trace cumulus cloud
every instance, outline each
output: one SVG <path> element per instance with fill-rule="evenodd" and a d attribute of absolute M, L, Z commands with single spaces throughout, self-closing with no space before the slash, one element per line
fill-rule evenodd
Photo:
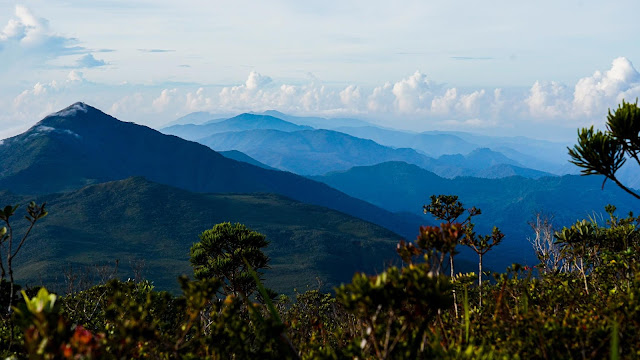
<path fill-rule="evenodd" d="M 6 67 L 12 65 L 16 62 L 22 62 L 30 59 L 33 61 L 40 61 L 42 58 L 47 59 L 67 55 L 85 52 L 85 48 L 77 45 L 77 39 L 63 36 L 53 33 L 50 28 L 48 20 L 36 17 L 28 8 L 18 5 L 15 9 L 15 16 L 9 20 L 0 33 L 0 51 L 3 55 L 0 59 L 0 65 Z"/>
<path fill-rule="evenodd" d="M 430 81 L 427 79 L 426 75 L 416 71 L 412 76 L 397 82 L 393 85 L 392 92 L 395 97 L 395 104 L 396 108 L 399 112 L 408 113 L 424 112 L 427 109 L 425 105 L 433 96 Z"/>
<path fill-rule="evenodd" d="M 431 102 L 431 109 L 434 114 L 440 115 L 444 115 L 449 114 L 451 110 L 455 105 L 457 100 L 457 88 L 451 88 L 446 90 L 444 94 L 439 96 L 435 96 Z"/>
<path fill-rule="evenodd" d="M 24 90 L 13 99 L 13 106 L 14 110 L 24 114 L 28 113 L 30 109 L 36 109 L 39 116 L 55 110 L 56 105 L 68 106 L 64 102 L 60 102 L 59 95 L 64 93 L 81 84 L 87 83 L 82 72 L 72 70 L 63 81 L 58 81 L 54 80 L 47 82 L 37 82 L 30 88 Z"/>
<path fill-rule="evenodd" d="M 103 66 L 108 65 L 105 61 L 100 59 L 96 59 L 92 54 L 86 54 L 76 61 L 76 66 L 82 68 L 91 68 Z"/>
<path fill-rule="evenodd" d="M 576 112 L 589 116 L 595 115 L 608 107 L 613 107 L 624 98 L 628 100 L 631 97 L 637 97 L 640 93 L 640 75 L 629 60 L 623 57 L 619 57 L 614 60 L 610 69 L 604 73 L 597 71 L 590 77 L 586 77 L 579 80 L 575 87 L 573 102 L 573 107 Z"/>
<path fill-rule="evenodd" d="M 171 102 L 177 91 L 175 88 L 170 90 L 166 89 L 162 90 L 160 96 L 153 100 L 152 104 L 152 108 L 157 112 L 161 112 L 165 111 L 168 106 Z"/>
<path fill-rule="evenodd" d="M 557 82 L 543 83 L 536 81 L 531 88 L 529 92 L 529 95 L 525 100 L 531 115 L 537 118 L 551 118 L 559 116 L 562 114 L 567 114 L 570 109 L 567 99 L 568 93 L 567 87 Z"/>
<path fill-rule="evenodd" d="M 569 128 L 604 121 L 607 108 L 616 106 L 623 98 L 630 101 L 640 96 L 640 75 L 628 59 L 618 58 L 613 61 L 610 69 L 596 72 L 579 80 L 573 87 L 557 82 L 536 81 L 528 90 L 491 88 L 468 89 L 436 83 L 424 73 L 417 71 L 395 81 L 369 87 L 353 84 L 332 87 L 313 77 L 306 79 L 306 83 L 290 84 L 253 71 L 240 84 L 225 87 L 203 86 L 195 88 L 188 84 L 173 84 L 169 86 L 111 85 L 109 99 L 96 94 L 93 99 L 108 104 L 105 108 L 114 115 L 150 124 L 171 121 L 177 116 L 196 111 L 205 111 L 224 114 L 274 109 L 287 113 L 302 115 L 339 116 L 363 116 L 380 119 L 392 126 L 394 121 L 426 128 L 469 128 L 512 127 L 529 122 L 549 122 Z M 86 91 L 93 84 L 86 81 L 81 72 L 75 70 L 57 81 L 40 81 L 7 99 L 7 107 L 18 113 L 26 113 L 36 108 L 51 112 L 85 98 Z"/>
<path fill-rule="evenodd" d="M 272 82 L 271 78 L 267 76 L 264 76 L 254 71 L 252 71 L 246 81 L 245 84 L 246 89 L 251 90 L 255 90 L 259 89 Z"/>
<path fill-rule="evenodd" d="M 359 109 L 361 105 L 362 98 L 359 86 L 353 85 L 349 85 L 339 93 L 340 99 L 342 104 L 346 107 L 350 109 Z"/>
<path fill-rule="evenodd" d="M 535 81 L 529 92 L 529 96 L 525 99 L 529 115 L 535 118 L 550 120 L 561 118 L 580 121 L 586 123 L 603 122 L 608 108 L 614 108 L 624 99 L 630 101 L 640 96 L 640 75 L 628 58 L 620 57 L 613 60 L 611 68 L 605 71 L 595 71 L 593 75 L 582 78 L 577 82 L 572 91 L 565 85 L 555 82 L 544 83 Z"/>
<path fill-rule="evenodd" d="M 186 98 L 185 108 L 189 111 L 193 112 L 194 111 L 199 111 L 206 110 L 210 108 L 212 104 L 212 99 L 205 94 L 205 90 L 201 87 L 195 92 L 191 92 L 187 93 Z"/>

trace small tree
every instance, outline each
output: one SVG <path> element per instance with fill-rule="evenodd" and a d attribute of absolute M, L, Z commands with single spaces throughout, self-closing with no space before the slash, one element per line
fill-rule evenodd
<path fill-rule="evenodd" d="M 589 128 L 583 128 L 578 131 L 578 143 L 572 148 L 568 148 L 571 158 L 570 162 L 582 168 L 581 173 L 585 175 L 601 174 L 605 176 L 602 187 L 608 179 L 614 181 L 619 187 L 639 200 L 640 195 L 621 183 L 615 173 L 626 163 L 627 159 L 633 159 L 640 166 L 640 110 L 636 103 L 628 103 L 624 101 L 613 114 L 609 108 L 606 125 L 607 131 L 594 130 L 593 125 Z"/>
<path fill-rule="evenodd" d="M 480 306 L 482 306 L 482 277 L 483 257 L 487 252 L 500 243 L 504 236 L 504 234 L 496 227 L 493 228 L 491 235 L 478 235 L 473 231 L 474 227 L 474 224 L 470 224 L 465 228 L 466 232 L 465 236 L 462 240 L 462 244 L 469 247 L 477 253 L 479 257 L 479 266 L 478 283 L 480 294 Z"/>
<path fill-rule="evenodd" d="M 13 261 L 26 241 L 37 221 L 43 218 L 48 214 L 45 208 L 46 203 L 39 205 L 32 201 L 27 207 L 27 214 L 25 217 L 29 223 L 29 226 L 18 242 L 14 235 L 11 219 L 20 205 L 11 206 L 7 206 L 3 209 L 0 209 L 0 221 L 4 222 L 4 226 L 0 228 L 0 285 L 8 273 L 10 283 L 8 312 L 12 312 L 13 300 L 15 293 L 14 270 Z"/>
<path fill-rule="evenodd" d="M 458 200 L 458 196 L 454 195 L 431 195 L 431 204 L 422 206 L 425 214 L 429 213 L 430 214 L 437 219 L 445 221 L 449 225 L 457 223 L 459 229 L 462 229 L 470 223 L 472 217 L 481 214 L 481 210 L 474 207 L 469 209 L 465 209 L 463 204 Z M 449 253 L 450 271 L 450 275 L 453 279 L 455 275 L 454 262 L 454 255 L 458 253 L 455 250 L 456 242 Z M 459 217 L 463 215 L 465 211 L 468 212 L 468 216 L 464 221 L 460 222 L 457 221 Z"/>
<path fill-rule="evenodd" d="M 190 253 L 190 261 L 194 269 L 195 278 L 200 279 L 217 278 L 223 281 L 222 291 L 224 295 L 235 294 L 233 295 L 243 294 L 248 297 L 256 290 L 257 285 L 249 270 L 248 265 L 261 276 L 260 270 L 268 268 L 269 259 L 261 250 L 269 244 L 264 235 L 249 229 L 244 225 L 238 223 L 234 224 L 228 222 L 215 225 L 212 229 L 204 231 L 199 237 L 201 241 L 192 245 Z"/>

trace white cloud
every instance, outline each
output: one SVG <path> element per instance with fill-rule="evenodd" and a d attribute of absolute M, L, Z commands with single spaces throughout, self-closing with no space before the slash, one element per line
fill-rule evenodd
<path fill-rule="evenodd" d="M 112 85 L 96 84 L 85 80 L 82 73 L 76 70 L 69 72 L 66 77 L 52 81 L 40 81 L 4 100 L 11 113 L 0 115 L 0 126 L 10 127 L 12 119 L 27 119 L 33 121 L 43 113 L 56 111 L 76 101 L 84 101 L 107 110 L 115 116 L 148 124 L 163 124 L 187 113 L 197 111 L 225 114 L 273 109 L 297 115 L 350 116 L 366 117 L 380 120 L 391 126 L 422 128 L 478 128 L 530 126 L 543 121 L 569 129 L 605 120 L 607 107 L 615 107 L 623 98 L 632 102 L 640 93 L 640 75 L 626 58 L 615 59 L 609 70 L 598 71 L 570 86 L 555 82 L 535 82 L 528 91 L 523 89 L 479 88 L 470 89 L 446 86 L 434 82 L 419 71 L 396 81 L 370 87 L 354 84 L 338 87 L 329 85 L 316 78 L 307 78 L 305 83 L 289 84 L 253 71 L 238 85 L 225 87 L 207 86 L 195 87 L 189 84 L 155 85 L 136 85 L 128 84 Z M 98 88 L 106 94 L 90 92 Z"/>
<path fill-rule="evenodd" d="M 462 113 L 468 115 L 474 115 L 478 113 L 482 110 L 480 102 L 482 101 L 485 96 L 485 90 L 483 89 L 472 92 L 473 93 L 462 95 L 459 101 L 456 105 L 456 109 Z"/>
<path fill-rule="evenodd" d="M 161 112 L 165 111 L 169 104 L 172 102 L 173 98 L 177 92 L 175 88 L 170 90 L 168 89 L 163 89 L 159 97 L 153 100 L 152 104 L 152 108 L 157 112 Z"/>
<path fill-rule="evenodd" d="M 590 116 L 597 115 L 601 115 L 603 110 L 610 107 L 614 107 L 624 98 L 631 100 L 627 97 L 639 96 L 640 92 L 640 75 L 629 60 L 623 57 L 619 57 L 614 60 L 610 69 L 604 73 L 597 71 L 590 77 L 586 77 L 579 80 L 575 87 L 573 102 L 573 110 L 582 115 Z"/>
<path fill-rule="evenodd" d="M 525 99 L 530 114 L 536 118 L 554 118 L 563 114 L 567 114 L 570 109 L 567 99 L 568 93 L 567 87 L 557 82 L 543 83 L 536 81 L 531 88 L 529 92 L 529 97 Z"/>
<path fill-rule="evenodd" d="M 75 70 L 71 70 L 73 71 L 70 71 L 67 77 L 67 81 L 70 82 L 81 82 L 85 81 L 84 76 L 82 72 Z"/>
<path fill-rule="evenodd" d="M 259 89 L 272 82 L 272 80 L 269 76 L 264 76 L 254 71 L 253 71 L 251 72 L 250 72 L 249 76 L 245 83 L 245 86 L 247 90 L 255 90 Z"/>
<path fill-rule="evenodd" d="M 362 99 L 359 87 L 354 85 L 349 85 L 339 93 L 340 99 L 342 104 L 348 108 L 353 109 L 357 109 L 360 107 Z"/>
<path fill-rule="evenodd" d="M 190 112 L 206 110 L 210 108 L 212 104 L 212 99 L 206 96 L 204 92 L 204 88 L 201 87 L 194 93 L 191 92 L 187 93 L 186 98 L 185 108 Z"/>
<path fill-rule="evenodd" d="M 433 96 L 430 83 L 426 75 L 416 71 L 412 76 L 397 82 L 393 86 L 392 92 L 395 97 L 395 106 L 396 110 L 402 113 L 416 113 L 423 112 L 427 110 L 425 106 L 426 102 L 431 100 Z"/>
<path fill-rule="evenodd" d="M 393 109 L 393 98 L 392 89 L 393 87 L 391 83 L 388 82 L 381 86 L 375 87 L 372 93 L 368 98 L 367 108 L 370 112 L 377 113 L 390 113 Z"/>
<path fill-rule="evenodd" d="M 620 57 L 613 60 L 610 70 L 604 71 L 595 71 L 592 76 L 581 78 L 576 84 L 571 92 L 568 87 L 557 82 L 542 83 L 538 81 L 533 84 L 525 101 L 528 108 L 528 114 L 534 118 L 545 120 L 563 119 L 576 121 L 584 124 L 593 123 L 602 123 L 606 120 L 607 109 L 616 107 L 624 99 L 630 102 L 640 95 L 640 75 L 628 58 Z"/>
<path fill-rule="evenodd" d="M 445 94 L 438 96 L 434 97 L 431 103 L 431 109 L 434 114 L 443 115 L 449 114 L 452 108 L 455 104 L 457 99 L 457 88 L 451 88 L 446 90 Z"/>
<path fill-rule="evenodd" d="M 37 63 L 47 59 L 54 58 L 60 56 L 85 52 L 84 48 L 76 45 L 78 40 L 55 34 L 50 30 L 48 20 L 36 17 L 28 8 L 18 5 L 15 9 L 15 17 L 11 18 L 0 33 L 0 52 L 4 55 L 0 59 L 0 65 L 7 67 L 16 63 L 27 61 Z"/>

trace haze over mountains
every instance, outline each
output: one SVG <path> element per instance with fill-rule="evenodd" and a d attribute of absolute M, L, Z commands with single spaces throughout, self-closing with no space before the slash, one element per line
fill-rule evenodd
<path fill-rule="evenodd" d="M 316 129 L 292 123 L 268 115 L 242 114 L 226 120 L 209 122 L 199 125 L 176 125 L 161 129 L 164 133 L 176 135 L 191 140 L 197 141 L 217 151 L 238 150 L 269 166 L 303 175 L 320 175 L 331 171 L 346 170 L 354 166 L 371 165 L 387 161 L 402 161 L 420 166 L 434 172 L 443 177 L 472 176 L 493 178 L 517 175 L 534 178 L 553 175 L 547 172 L 528 169 L 524 165 L 498 152 L 471 144 L 454 135 L 444 134 L 431 135 L 423 134 L 412 134 L 391 130 L 377 128 L 367 125 L 362 128 L 351 127 L 347 128 L 340 127 L 336 129 L 348 129 L 365 137 L 362 138 L 324 128 Z M 380 137 L 384 137 L 388 141 L 400 146 L 409 138 L 415 139 L 405 143 L 419 145 L 413 148 L 397 146 L 385 146 L 378 143 Z M 307 123 L 320 124 L 321 119 L 313 118 Z M 433 158 L 424 154 L 429 153 L 437 153 L 439 158 Z M 305 123 L 300 117 L 286 117 L 295 119 L 301 123 Z M 450 156 L 442 154 L 456 154 Z"/>
<path fill-rule="evenodd" d="M 397 258 L 393 245 L 401 238 L 414 239 L 419 226 L 436 222 L 422 214 L 422 207 L 432 194 L 457 194 L 465 205 L 481 207 L 483 215 L 477 218 L 479 232 L 487 232 L 496 224 L 508 237 L 486 260 L 486 267 L 501 269 L 515 261 L 535 265 L 527 223 L 537 210 L 554 215 L 557 226 L 571 225 L 575 220 L 602 213 L 605 204 L 612 203 L 624 212 L 637 208 L 638 202 L 610 185 L 601 191 L 601 179 L 594 177 L 562 176 L 536 169 L 532 164 L 561 168 L 558 144 L 524 138 L 492 138 L 460 133 L 409 133 L 375 127 L 354 119 L 331 119 L 323 129 L 323 119 L 295 117 L 271 111 L 263 114 L 242 114 L 226 119 L 206 119 L 204 114 L 194 115 L 202 124 L 180 124 L 163 129 L 164 134 L 144 126 L 123 122 L 81 102 L 44 118 L 25 133 L 0 142 L 0 190 L 5 201 L 22 203 L 33 198 L 50 203 L 50 216 L 31 246 L 47 250 L 24 258 L 29 267 L 23 278 L 33 281 L 38 280 L 28 274 L 52 273 L 66 262 L 81 264 L 138 255 L 148 257 L 150 278 L 168 289 L 177 273 L 188 272 L 188 249 L 201 231 L 223 221 L 240 221 L 265 233 L 272 242 L 267 252 L 273 260 L 269 286 L 287 292 L 286 286 L 306 286 L 319 278 L 328 288 L 348 279 L 356 271 L 372 271 Z M 464 250 L 459 258 L 463 264 L 474 256 Z M 416 148 L 388 145 L 393 141 L 399 146 L 405 139 Z M 637 171 L 628 175 L 637 180 Z"/>

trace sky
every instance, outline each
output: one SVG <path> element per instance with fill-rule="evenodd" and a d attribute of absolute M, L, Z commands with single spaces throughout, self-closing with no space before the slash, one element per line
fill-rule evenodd
<path fill-rule="evenodd" d="M 640 75 L 632 62 L 640 62 L 640 24 L 637 20 L 640 4 L 637 0 L 598 1 L 580 0 L 552 1 L 415 1 L 335 0 L 313 1 L 285 0 L 257 1 L 175 0 L 0 0 L 0 139 L 20 133 L 46 115 L 81 100 L 121 119 L 158 128 L 195 110 L 225 115 L 273 109 L 290 114 L 364 119 L 383 126 L 412 130 L 454 130 L 500 135 L 520 135 L 564 141 L 575 138 L 576 128 L 591 125 L 603 127 L 608 109 L 640 97 Z"/>

